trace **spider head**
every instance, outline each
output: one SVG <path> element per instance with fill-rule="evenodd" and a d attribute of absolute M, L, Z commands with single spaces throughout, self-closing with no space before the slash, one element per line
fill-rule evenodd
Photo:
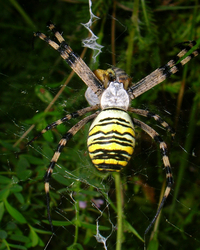
<path fill-rule="evenodd" d="M 129 86 L 130 86 L 132 82 L 132 78 L 131 78 L 127 75 L 125 71 L 119 68 L 112 66 L 113 67 L 106 70 L 98 69 L 94 71 L 94 73 L 101 82 L 105 89 L 106 88 L 107 88 L 110 82 L 116 81 L 121 82 L 123 83 L 125 91 Z"/>

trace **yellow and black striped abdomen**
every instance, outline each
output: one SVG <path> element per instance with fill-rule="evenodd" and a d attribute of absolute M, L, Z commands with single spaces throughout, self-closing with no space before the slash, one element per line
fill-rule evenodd
<path fill-rule="evenodd" d="M 131 119 L 127 112 L 123 110 L 116 108 L 109 108 L 102 110 L 93 122 L 91 126 L 89 131 L 87 144 L 90 157 L 93 163 L 98 170 L 111 171 L 119 171 L 127 165 L 133 153 L 135 145 L 135 133 L 133 124 Z"/>

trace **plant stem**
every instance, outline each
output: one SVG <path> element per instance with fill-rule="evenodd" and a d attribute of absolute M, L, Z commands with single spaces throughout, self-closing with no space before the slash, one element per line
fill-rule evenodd
<path fill-rule="evenodd" d="M 122 204 L 123 202 L 121 188 L 121 184 L 120 173 L 113 173 L 113 174 L 115 181 L 116 194 L 117 210 L 117 235 L 116 246 L 116 250 L 121 250 L 121 247 L 123 239 L 123 234 L 122 217 L 123 213 Z"/>

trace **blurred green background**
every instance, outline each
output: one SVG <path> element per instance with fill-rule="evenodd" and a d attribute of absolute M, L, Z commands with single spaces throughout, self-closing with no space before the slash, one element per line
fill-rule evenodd
<path fill-rule="evenodd" d="M 65 89 L 48 111 L 44 112 L 67 79 L 71 71 L 67 64 L 60 58 L 59 54 L 38 38 L 34 39 L 33 32 L 40 31 L 52 36 L 45 24 L 50 20 L 54 23 L 75 52 L 80 55 L 83 50 L 81 41 L 88 37 L 88 31 L 80 24 L 90 21 L 88 1 L 48 1 L 0 0 L 1 13 L 0 18 L 0 87 L 1 141 L 0 190 L 0 249 L 104 249 L 94 236 L 97 232 L 96 220 L 99 224 L 99 232 L 104 238 L 98 238 L 105 241 L 108 249 L 116 249 L 116 204 L 114 179 L 111 175 L 97 172 L 92 165 L 88 156 L 86 143 L 89 124 L 84 127 L 69 143 L 61 155 L 51 180 L 51 213 L 55 230 L 55 236 L 51 238 L 52 234 L 47 220 L 46 203 L 43 177 L 61 136 L 80 119 L 75 119 L 50 131 L 33 143 L 29 148 L 25 144 L 47 125 L 70 113 L 87 106 L 84 96 L 86 86 L 75 74 Z M 159 132 L 168 144 L 170 157 L 175 183 L 151 239 L 149 233 L 147 237 L 147 249 L 200 249 L 200 211 L 199 207 L 200 195 L 199 189 L 200 181 L 200 134 L 199 130 L 200 120 L 200 55 L 187 64 L 180 72 L 163 83 L 145 93 L 132 102 L 133 107 L 147 109 L 162 116 L 177 132 L 173 143 L 169 135 L 152 120 L 140 118 Z M 99 19 L 93 23 L 92 30 L 99 38 L 98 43 L 104 46 L 95 63 L 92 59 L 93 51 L 88 48 L 83 58 L 92 70 L 98 68 L 107 69 L 111 64 L 126 70 L 135 83 L 169 60 L 180 50 L 175 45 L 188 40 L 196 40 L 200 45 L 200 6 L 198 1 L 93 1 L 92 11 Z M 134 155 L 129 165 L 121 174 L 121 183 L 125 223 L 123 229 L 123 242 L 122 249 L 143 249 L 143 234 L 156 212 L 160 194 L 165 178 L 159 147 L 143 132 L 137 129 L 137 142 Z M 99 204 L 99 210 L 91 203 Z M 22 137 L 29 128 L 29 132 Z"/>

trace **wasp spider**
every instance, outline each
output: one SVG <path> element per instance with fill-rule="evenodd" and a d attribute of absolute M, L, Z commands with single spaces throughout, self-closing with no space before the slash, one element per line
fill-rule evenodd
<path fill-rule="evenodd" d="M 173 182 L 172 173 L 167 151 L 167 146 L 156 131 L 146 124 L 135 118 L 130 117 L 129 113 L 134 113 L 145 117 L 149 117 L 154 119 L 173 134 L 173 132 L 169 125 L 157 115 L 145 110 L 137 109 L 130 107 L 131 100 L 137 97 L 163 81 L 171 75 L 176 73 L 186 63 L 199 54 L 199 49 L 192 52 L 187 56 L 184 55 L 196 44 L 193 40 L 181 44 L 182 49 L 175 57 L 162 67 L 158 68 L 150 74 L 138 82 L 133 84 L 130 77 L 122 70 L 114 67 L 107 70 L 97 70 L 92 72 L 82 59 L 75 53 L 65 41 L 62 35 L 57 31 L 52 23 L 49 23 L 48 26 L 55 36 L 59 43 L 57 43 L 49 39 L 45 34 L 38 32 L 34 34 L 46 42 L 52 47 L 59 52 L 61 56 L 83 81 L 88 87 L 85 96 L 90 106 L 69 114 L 55 122 L 49 125 L 44 129 L 34 138 L 28 144 L 35 140 L 41 135 L 64 122 L 77 117 L 82 116 L 89 112 L 94 111 L 94 113 L 84 118 L 75 125 L 63 136 L 58 145 L 57 149 L 52 158 L 49 166 L 44 177 L 45 181 L 45 190 L 47 197 L 47 202 L 48 218 L 53 231 L 50 215 L 49 198 L 49 181 L 55 165 L 57 162 L 63 148 L 74 135 L 87 123 L 92 121 L 88 136 L 87 144 L 90 157 L 95 167 L 101 171 L 119 171 L 127 165 L 134 151 L 135 143 L 135 131 L 134 126 L 138 126 L 143 130 L 154 140 L 159 144 L 166 173 L 166 187 L 163 198 L 155 215 L 145 232 L 146 235 L 158 216 L 170 192 Z"/>

